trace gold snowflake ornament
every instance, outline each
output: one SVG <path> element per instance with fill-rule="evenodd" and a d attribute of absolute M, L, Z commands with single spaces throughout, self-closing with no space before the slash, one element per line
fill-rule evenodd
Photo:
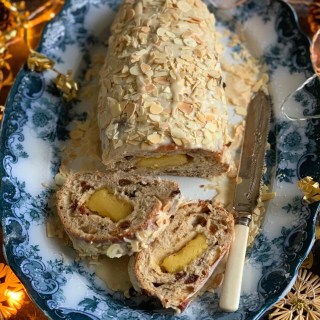
<path fill-rule="evenodd" d="M 300 268 L 297 279 L 292 289 L 284 298 L 274 305 L 272 313 L 269 315 L 269 319 L 276 320 L 320 320 L 320 277 L 307 270 Z"/>

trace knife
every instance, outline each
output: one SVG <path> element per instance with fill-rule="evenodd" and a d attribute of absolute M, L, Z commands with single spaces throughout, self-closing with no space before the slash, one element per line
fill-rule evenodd
<path fill-rule="evenodd" d="M 219 303 L 220 308 L 229 312 L 235 312 L 239 307 L 240 295 L 244 263 L 250 224 L 252 216 L 252 211 L 255 209 L 260 192 L 261 183 L 264 164 L 265 153 L 270 121 L 270 103 L 268 97 L 263 91 L 259 91 L 251 101 L 248 107 L 242 148 L 236 186 L 233 203 L 233 207 L 238 215 L 235 221 L 235 235 L 234 240 L 231 246 L 226 266 L 225 274 Z"/>

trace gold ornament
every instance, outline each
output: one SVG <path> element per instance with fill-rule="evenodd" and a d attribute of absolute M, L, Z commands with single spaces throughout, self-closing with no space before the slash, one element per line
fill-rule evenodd
<path fill-rule="evenodd" d="M 5 108 L 4 106 L 0 105 L 0 123 L 2 120 Z"/>
<path fill-rule="evenodd" d="M 17 277 L 12 271 L 9 266 L 8 266 L 0 262 L 0 319 L 9 319 L 13 315 L 17 315 L 17 310 L 21 308 L 24 296 L 24 290 L 23 286 Z"/>
<path fill-rule="evenodd" d="M 32 12 L 29 12 L 26 7 L 26 1 L 17 1 L 1 0 L 0 3 L 0 89 L 5 86 L 11 86 L 13 81 L 14 76 L 9 62 L 8 61 L 12 56 L 8 51 L 10 47 L 21 40 L 23 40 L 29 51 L 32 52 L 32 48 L 36 43 L 31 44 L 30 41 L 35 35 L 35 28 L 41 24 L 52 19 L 60 9 L 64 2 L 64 0 L 49 0 Z M 33 66 L 36 70 L 37 66 Z"/>
<path fill-rule="evenodd" d="M 320 191 L 319 184 L 318 182 L 314 182 L 312 177 L 308 176 L 298 181 L 298 186 L 303 193 L 304 195 L 303 199 L 309 204 L 315 202 L 320 201 Z"/>
<path fill-rule="evenodd" d="M 53 69 L 55 62 L 44 55 L 35 51 L 32 51 L 29 55 L 27 59 L 27 63 L 28 67 L 31 71 L 35 71 L 39 72 L 51 69 Z"/>
<path fill-rule="evenodd" d="M 67 74 L 65 75 L 61 73 L 58 73 L 58 75 L 54 81 L 54 82 L 59 90 L 63 93 L 63 97 L 68 101 L 69 101 L 77 97 L 78 89 L 78 85 L 72 78 L 72 71 L 68 70 Z"/>
<path fill-rule="evenodd" d="M 273 306 L 271 314 L 269 315 L 269 319 L 276 320 L 320 320 L 320 277 L 307 270 L 300 268 L 297 279 L 290 292 L 281 300 Z"/>
<path fill-rule="evenodd" d="M 78 85 L 72 78 L 72 71 L 68 70 L 66 74 L 61 73 L 54 68 L 55 62 L 49 58 L 42 54 L 32 50 L 28 57 L 27 62 L 28 68 L 33 71 L 42 72 L 47 70 L 51 70 L 58 74 L 56 78 L 55 78 L 54 82 L 57 88 L 63 93 L 63 96 L 68 102 L 77 97 L 78 89 Z"/>
<path fill-rule="evenodd" d="M 5 58 L 1 59 L 0 57 L 0 88 L 1 90 L 2 86 L 8 86 L 12 85 L 13 79 L 14 78 L 13 75 L 10 64 L 6 60 L 10 58 L 12 56 L 7 52 L 5 52 L 3 56 Z M 1 52 L 0 54 L 1 56 Z"/>
<path fill-rule="evenodd" d="M 308 22 L 310 26 L 312 33 L 316 33 L 318 29 L 319 31 L 320 25 L 320 5 L 319 1 L 312 1 L 312 3 L 310 5 L 308 15 Z"/>

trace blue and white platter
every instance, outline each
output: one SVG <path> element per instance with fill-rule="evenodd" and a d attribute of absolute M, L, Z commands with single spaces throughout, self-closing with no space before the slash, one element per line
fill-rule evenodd
<path fill-rule="evenodd" d="M 53 194 L 54 177 L 60 166 L 60 148 L 69 138 L 69 123 L 74 119 L 82 122 L 86 116 L 83 106 L 93 101 L 95 97 L 90 97 L 88 101 L 78 100 L 67 103 L 52 84 L 53 74 L 32 72 L 25 67 L 19 73 L 8 99 L 1 134 L 1 185 L 0 200 L 5 253 L 8 263 L 24 284 L 29 295 L 50 319 L 90 320 L 129 319 L 193 319 L 202 320 L 215 319 L 222 320 L 258 319 L 291 288 L 301 264 L 311 248 L 314 239 L 317 204 L 305 205 L 296 181 L 308 175 L 320 180 L 320 122 L 316 119 L 290 121 L 280 110 L 285 98 L 308 79 L 313 73 L 309 55 L 309 42 L 300 30 L 293 10 L 284 2 L 277 0 L 250 0 L 240 7 L 225 11 L 215 9 L 209 1 L 208 8 L 215 11 L 218 23 L 234 32 L 240 32 L 252 54 L 266 63 L 270 81 L 268 87 L 272 102 L 273 117 L 269 138 L 270 148 L 267 155 L 267 168 L 265 182 L 272 182 L 276 197 L 270 201 L 260 232 L 247 253 L 239 311 L 232 313 L 221 312 L 218 306 L 218 293 L 207 293 L 195 300 L 185 312 L 179 315 L 172 315 L 147 303 L 136 303 L 118 294 L 113 295 L 85 262 L 77 260 L 72 248 L 62 245 L 59 239 L 47 237 L 46 221 L 53 208 L 50 200 Z M 100 50 L 105 50 L 109 27 L 119 4 L 119 0 L 67 0 L 60 14 L 46 26 L 38 51 L 57 61 L 56 69 L 64 71 L 71 69 L 81 87 L 86 80 L 86 71 L 94 62 L 93 55 Z M 311 116 L 320 112 L 320 84 L 318 78 L 312 78 L 288 103 L 292 103 L 295 110 L 300 110 L 302 114 Z M 276 173 L 270 177 L 274 167 Z"/>

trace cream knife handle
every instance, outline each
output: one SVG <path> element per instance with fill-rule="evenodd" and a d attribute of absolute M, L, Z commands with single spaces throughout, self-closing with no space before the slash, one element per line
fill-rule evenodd
<path fill-rule="evenodd" d="M 239 306 L 240 297 L 244 263 L 246 251 L 248 235 L 249 233 L 249 227 L 241 224 L 235 224 L 235 237 L 232 245 L 230 251 L 227 262 L 225 274 L 222 287 L 222 290 L 219 303 L 220 308 L 228 312 L 233 312 L 237 310 Z"/>

